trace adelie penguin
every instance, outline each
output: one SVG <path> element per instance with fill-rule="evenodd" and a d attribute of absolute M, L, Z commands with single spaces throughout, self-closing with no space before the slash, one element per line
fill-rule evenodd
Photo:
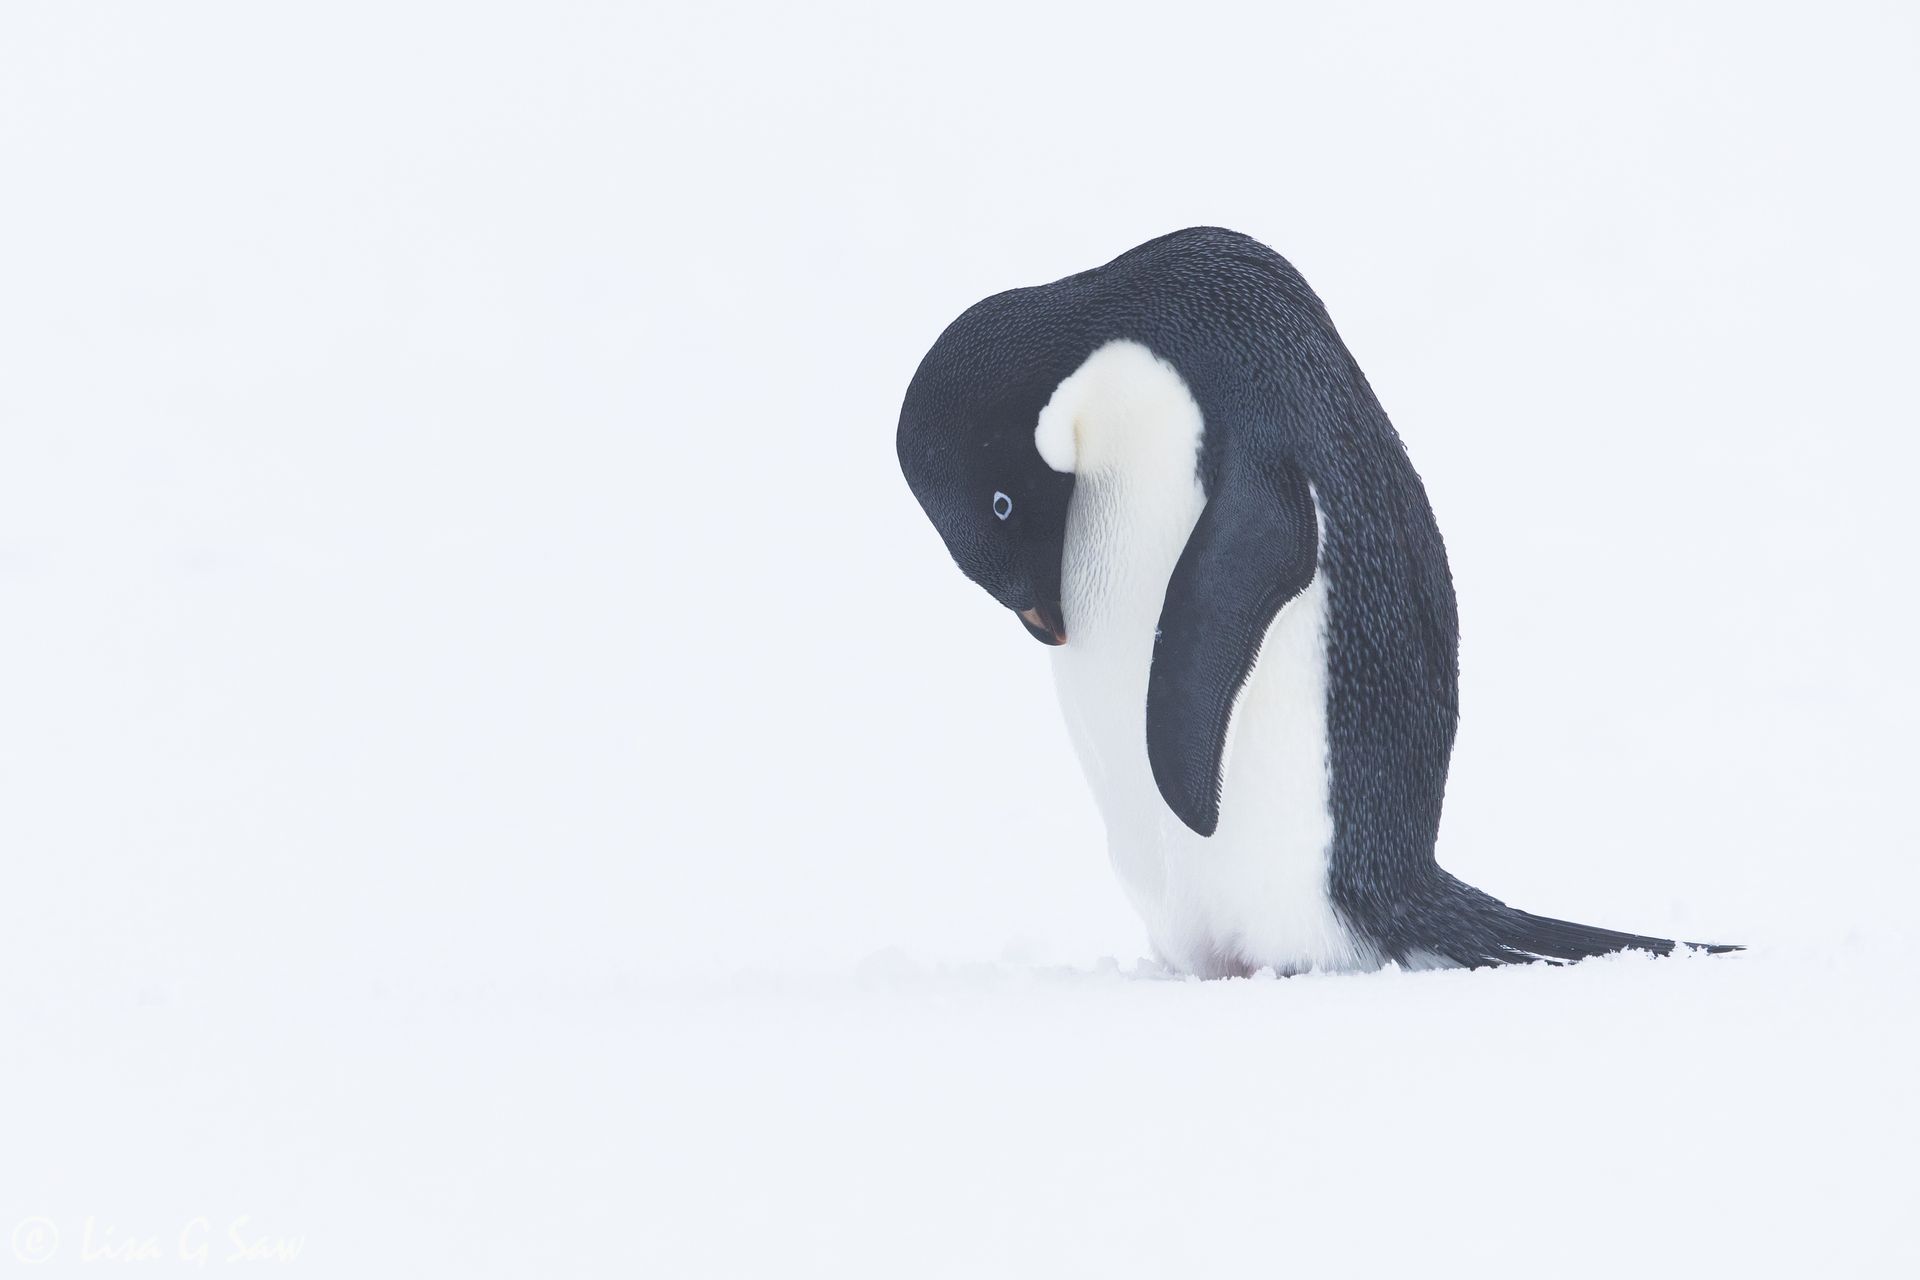
<path fill-rule="evenodd" d="M 1668 953 L 1674 942 L 1535 916 L 1509 907 L 1439 868 L 1434 850 L 1457 715 L 1457 610 L 1442 537 L 1405 449 L 1315 294 L 1286 260 L 1244 234 L 1198 227 L 1155 239 L 1092 271 L 986 298 L 951 323 L 923 360 L 904 398 L 896 447 L 908 483 L 962 570 L 1049 646 L 1069 732 L 1106 823 L 1112 861 L 1164 964 L 1197 975 L 1483 965 L 1582 958 L 1629 948 Z"/>

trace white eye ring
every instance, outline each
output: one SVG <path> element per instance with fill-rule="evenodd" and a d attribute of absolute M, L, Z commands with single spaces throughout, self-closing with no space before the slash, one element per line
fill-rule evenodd
<path fill-rule="evenodd" d="M 1010 517 L 1012 509 L 1012 502 L 1009 496 L 1003 492 L 997 491 L 993 494 L 992 509 L 997 518 L 1003 521 Z"/>

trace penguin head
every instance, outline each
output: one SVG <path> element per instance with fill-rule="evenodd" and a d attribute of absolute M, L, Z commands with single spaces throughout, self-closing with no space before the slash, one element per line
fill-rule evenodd
<path fill-rule="evenodd" d="M 903 404 L 895 443 L 907 483 L 963 572 L 1018 617 L 1036 639 L 1053 646 L 1067 641 L 1060 600 L 1064 537 L 1074 476 L 1051 468 L 1035 446 L 1036 423 L 1056 384 L 1072 367 L 1065 344 L 1037 341 L 1032 307 L 1019 306 L 1024 289 L 979 303 L 948 328 L 920 364 Z"/>

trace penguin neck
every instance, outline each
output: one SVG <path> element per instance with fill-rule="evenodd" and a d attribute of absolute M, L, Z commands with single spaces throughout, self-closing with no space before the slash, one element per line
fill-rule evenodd
<path fill-rule="evenodd" d="M 1051 467 L 1075 474 L 1063 559 L 1063 607 L 1069 638 L 1068 647 L 1138 649 L 1143 660 L 1150 658 L 1154 630 L 1169 578 L 1206 501 L 1197 470 L 1205 426 L 1200 408 L 1178 370 L 1137 341 L 1117 340 L 1102 346 L 1058 386 L 1036 424 L 1035 444 Z"/>

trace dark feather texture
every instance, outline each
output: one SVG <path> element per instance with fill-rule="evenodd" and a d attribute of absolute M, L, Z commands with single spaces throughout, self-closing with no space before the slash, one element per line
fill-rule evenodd
<path fill-rule="evenodd" d="M 1327 578 L 1327 718 L 1333 834 L 1327 887 L 1344 922 L 1382 958 L 1410 962 L 1437 955 L 1465 966 L 1577 958 L 1629 948 L 1668 953 L 1673 942 L 1537 917 L 1508 907 L 1440 870 L 1433 856 L 1458 715 L 1457 612 L 1445 549 L 1422 484 L 1400 440 L 1320 301 L 1289 262 L 1248 236 L 1217 228 L 1192 228 L 1153 240 L 1092 271 L 983 300 L 950 326 L 917 372 L 901 414 L 901 465 L 964 569 L 1013 609 L 1059 588 L 1059 539 L 1071 483 L 1026 498 L 1035 518 L 1019 545 L 1026 561 L 1001 549 L 986 515 L 945 510 L 948 493 L 978 493 L 1013 455 L 1030 456 L 1033 421 L 1054 386 L 1105 342 L 1131 338 L 1174 365 L 1191 390 L 1206 422 L 1199 472 L 1209 502 L 1170 586 L 1148 697 L 1149 751 L 1156 779 L 1175 814 L 1205 835 L 1217 819 L 1220 746 L 1235 693 L 1244 682 L 1268 621 L 1317 571 Z M 951 441 L 980 433 L 982 394 L 988 394 L 986 444 L 963 457 Z M 951 483 L 964 467 L 981 468 L 978 482 Z M 1321 509 L 1317 529 L 1308 483 Z"/>

